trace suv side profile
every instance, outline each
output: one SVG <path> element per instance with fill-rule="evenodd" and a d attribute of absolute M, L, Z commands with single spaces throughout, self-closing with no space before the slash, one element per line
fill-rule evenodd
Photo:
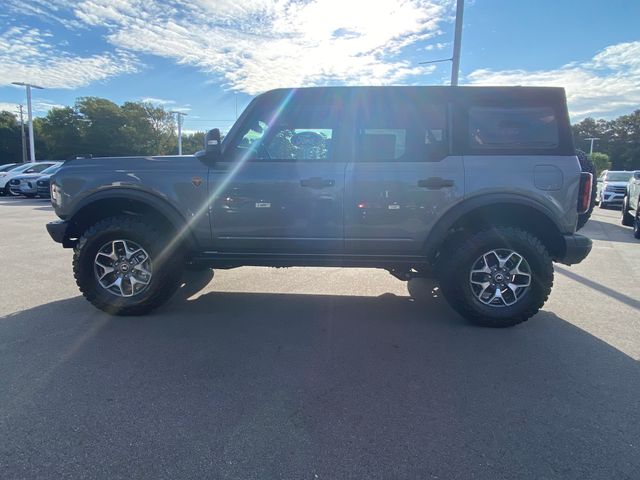
<path fill-rule="evenodd" d="M 76 281 L 84 296 L 99 309 L 118 315 L 144 314 L 164 302 L 177 288 L 185 262 L 197 267 L 223 269 L 244 266 L 334 266 L 383 268 L 404 281 L 414 276 L 436 277 L 447 300 L 461 315 L 482 326 L 503 327 L 526 321 L 541 308 L 551 291 L 554 261 L 570 264 L 581 262 L 591 250 L 591 240 L 575 233 L 578 214 L 589 209 L 592 174 L 581 173 L 573 142 L 563 88 L 504 87 L 323 87 L 273 90 L 255 97 L 222 141 L 217 128 L 207 133 L 204 150 L 194 156 L 100 158 L 69 160 L 51 180 L 52 204 L 61 220 L 46 225 L 54 240 L 75 249 L 73 264 Z"/>
<path fill-rule="evenodd" d="M 627 184 L 624 199 L 623 199 L 621 223 L 625 226 L 634 226 L 634 236 L 640 239 L 640 169 L 633 172 Z"/>

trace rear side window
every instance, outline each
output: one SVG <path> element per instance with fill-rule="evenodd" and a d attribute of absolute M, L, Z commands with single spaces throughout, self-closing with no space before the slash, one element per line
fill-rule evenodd
<path fill-rule="evenodd" d="M 558 124 L 554 109 L 547 107 L 472 107 L 469 111 L 469 124 L 468 138 L 470 147 L 475 150 L 491 150 L 556 149 L 559 144 Z"/>
<path fill-rule="evenodd" d="M 442 105 L 420 105 L 408 102 L 403 99 L 393 98 L 383 104 L 367 103 L 360 107 L 358 114 L 357 146 L 358 150 L 357 160 L 361 162 L 395 162 L 418 161 L 434 161 L 443 158 L 448 152 L 448 141 L 445 134 L 447 122 L 446 106 Z"/>

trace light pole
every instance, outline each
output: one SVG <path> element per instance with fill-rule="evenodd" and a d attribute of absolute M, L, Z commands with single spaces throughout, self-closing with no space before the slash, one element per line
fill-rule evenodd
<path fill-rule="evenodd" d="M 458 86 L 458 82 L 460 63 L 462 33 L 464 5 L 464 0 L 457 0 L 456 15 L 455 29 L 453 50 L 451 80 L 451 86 Z"/>
<path fill-rule="evenodd" d="M 451 58 L 442 59 L 422 62 L 418 63 L 422 65 L 452 61 L 451 80 L 451 86 L 458 86 L 459 71 L 461 51 L 462 30 L 463 24 L 464 0 L 457 0 L 456 11 L 456 15 L 453 50 L 453 54 Z"/>
<path fill-rule="evenodd" d="M 31 88 L 43 89 L 43 87 L 27 83 L 21 82 L 12 82 L 12 84 L 26 87 L 27 101 L 28 119 L 29 133 L 30 155 L 30 161 L 35 163 L 35 148 L 34 141 L 33 120 L 32 111 L 31 92 Z"/>
<path fill-rule="evenodd" d="M 178 155 L 182 155 L 182 117 L 187 115 L 186 113 L 177 111 L 170 111 L 169 113 L 175 114 L 177 116 L 178 134 Z"/>
<path fill-rule="evenodd" d="M 19 106 L 20 123 L 21 129 L 21 134 L 22 156 L 22 162 L 25 163 L 27 162 L 27 152 L 25 132 L 24 125 L 23 110 L 23 106 L 21 103 Z"/>
<path fill-rule="evenodd" d="M 600 138 L 597 138 L 593 137 L 591 138 L 587 138 L 584 140 L 589 141 L 590 141 L 590 151 L 589 155 L 591 156 L 593 154 L 594 142 L 600 140 Z"/>

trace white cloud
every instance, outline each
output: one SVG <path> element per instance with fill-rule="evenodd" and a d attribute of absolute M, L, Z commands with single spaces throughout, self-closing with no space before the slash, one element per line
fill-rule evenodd
<path fill-rule="evenodd" d="M 64 105 L 59 104 L 46 100 L 33 100 L 32 106 L 34 115 L 41 115 L 46 113 L 53 108 L 63 108 Z M 0 111 L 8 111 L 17 115 L 19 115 L 19 104 L 10 102 L 0 102 Z M 25 100 L 23 107 L 25 122 L 27 118 L 27 113 L 26 100 Z"/>
<path fill-rule="evenodd" d="M 192 0 L 188 1 L 132 0 L 84 0 L 75 7 L 76 18 L 88 25 L 106 27 L 108 40 L 116 47 L 130 51 L 170 58 L 181 64 L 191 65 L 217 76 L 230 88 L 252 94 L 276 87 L 339 83 L 370 84 L 393 84 L 419 77 L 433 70 L 434 66 L 418 66 L 396 57 L 405 47 L 440 34 L 439 25 L 448 19 L 451 0 L 398 0 L 372 3 L 368 0 L 314 0 L 306 2 L 295 0 Z"/>
<path fill-rule="evenodd" d="M 33 83 L 44 87 L 69 89 L 76 88 L 117 75 L 135 72 L 138 68 L 135 58 L 129 52 L 117 51 L 113 54 L 109 53 L 97 54 L 85 57 L 77 56 L 61 49 L 53 43 L 51 34 L 40 30 L 23 27 L 11 27 L 0 34 L 0 85 L 7 85 L 15 81 Z"/>
<path fill-rule="evenodd" d="M 174 104 L 177 103 L 173 100 L 164 99 L 152 97 L 145 97 L 140 99 L 140 101 L 146 103 L 150 103 L 163 106 L 168 105 Z"/>
<path fill-rule="evenodd" d="M 640 41 L 612 45 L 599 52 L 589 61 L 581 63 L 574 62 L 555 69 L 530 71 L 524 70 L 500 70 L 482 69 L 474 71 L 466 77 L 469 83 L 479 85 L 507 85 L 560 86 L 566 88 L 569 107 L 574 121 L 589 116 L 597 116 L 612 117 L 640 107 Z"/>

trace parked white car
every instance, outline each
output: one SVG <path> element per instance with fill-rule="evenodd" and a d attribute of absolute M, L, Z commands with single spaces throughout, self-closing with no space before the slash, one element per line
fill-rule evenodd
<path fill-rule="evenodd" d="M 44 162 L 25 163 L 6 172 L 0 172 L 0 196 L 10 195 L 9 181 L 16 176 L 24 174 L 34 173 L 38 173 L 59 162 L 51 161 L 42 161 Z"/>
<path fill-rule="evenodd" d="M 633 171 L 616 171 L 604 170 L 597 181 L 597 190 L 596 201 L 602 209 L 611 206 L 622 206 L 626 191 L 628 180 L 633 176 Z"/>
<path fill-rule="evenodd" d="M 34 198 L 37 194 L 37 180 L 44 175 L 52 175 L 58 170 L 63 163 L 61 162 L 57 162 L 41 172 L 33 173 L 26 173 L 14 176 L 8 183 L 8 187 L 12 195 L 17 196 L 23 195 L 29 198 Z"/>

